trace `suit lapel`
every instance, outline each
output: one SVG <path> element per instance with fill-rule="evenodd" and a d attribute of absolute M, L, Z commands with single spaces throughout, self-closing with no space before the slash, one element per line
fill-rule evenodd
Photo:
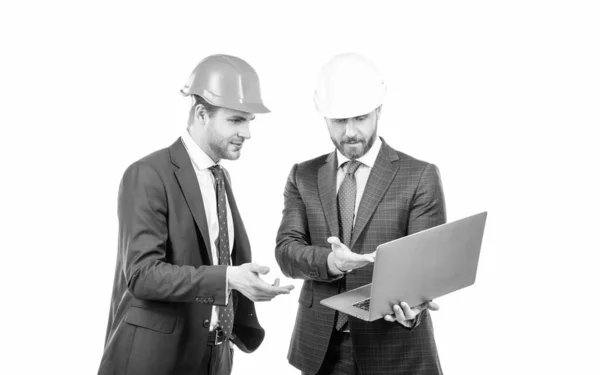
<path fill-rule="evenodd" d="M 187 204 L 198 227 L 202 236 L 208 256 L 212 264 L 214 264 L 211 253 L 210 239 L 206 215 L 201 193 L 197 178 L 190 159 L 180 138 L 170 148 L 171 160 L 173 164 L 179 167 L 175 174 L 179 183 Z"/>
<path fill-rule="evenodd" d="M 382 146 L 371 171 L 363 194 L 360 203 L 351 239 L 350 248 L 352 248 L 372 216 L 374 212 L 397 173 L 400 163 L 394 163 L 399 158 L 396 152 L 382 140 Z"/>
<path fill-rule="evenodd" d="M 337 207 L 337 195 L 336 191 L 337 169 L 337 159 L 335 151 L 328 156 L 325 164 L 321 166 L 318 172 L 318 190 L 320 199 L 328 225 L 329 225 L 331 236 L 339 236 L 339 229 Z"/>

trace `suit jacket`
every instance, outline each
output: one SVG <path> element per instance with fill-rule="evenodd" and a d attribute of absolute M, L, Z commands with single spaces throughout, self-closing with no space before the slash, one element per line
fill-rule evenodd
<path fill-rule="evenodd" d="M 299 298 L 299 307 L 288 356 L 291 365 L 311 374 L 316 373 L 322 364 L 334 326 L 335 310 L 321 305 L 320 301 L 338 293 L 340 277 L 329 276 L 327 268 L 327 257 L 332 248 L 326 241 L 329 236 L 339 236 L 336 184 L 337 158 L 335 152 L 293 166 L 288 178 L 284 194 L 285 201 L 282 221 L 277 236 L 276 259 L 286 277 L 305 279 Z M 443 191 L 437 167 L 394 150 L 382 139 L 382 146 L 370 173 L 358 210 L 349 248 L 356 253 L 371 253 L 380 244 L 445 223 L 446 217 Z M 349 316 L 354 352 L 361 374 L 442 374 L 433 333 L 431 317 L 425 310 L 418 317 L 416 325 L 410 329 L 381 319 L 370 323 Z M 368 265 L 345 275 L 347 291 L 372 282 L 373 265 Z"/>
<path fill-rule="evenodd" d="M 119 230 L 117 262 L 104 352 L 98 374 L 122 374 L 167 375 L 198 374 L 207 339 L 213 304 L 224 307 L 226 295 L 226 266 L 213 265 L 219 261 L 211 259 L 209 232 L 201 193 L 193 166 L 180 138 L 168 148 L 157 151 L 134 163 L 125 171 L 120 185 L 118 203 Z M 235 307 L 233 341 L 243 351 L 252 352 L 260 345 L 264 337 L 264 332 L 257 319 L 253 302 L 234 290 L 231 295 Z M 251 262 L 251 251 L 249 241 L 226 175 L 226 190 L 235 230 L 231 260 L 236 265 Z"/>

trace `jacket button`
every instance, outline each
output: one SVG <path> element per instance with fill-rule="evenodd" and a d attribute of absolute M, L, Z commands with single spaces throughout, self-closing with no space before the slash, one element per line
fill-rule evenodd
<path fill-rule="evenodd" d="M 210 324 L 210 322 L 207 318 L 205 321 L 204 319 L 203 326 L 206 328 L 208 328 Z"/>
<path fill-rule="evenodd" d="M 209 297 L 208 301 L 210 302 L 208 303 L 213 303 L 214 302 L 214 298 L 213 297 Z"/>
<path fill-rule="evenodd" d="M 200 297 L 196 296 L 198 297 L 195 297 L 195 301 L 198 302 L 200 301 Z"/>

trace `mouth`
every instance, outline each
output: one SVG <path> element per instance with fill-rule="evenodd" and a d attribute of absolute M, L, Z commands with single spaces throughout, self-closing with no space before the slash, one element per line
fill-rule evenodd
<path fill-rule="evenodd" d="M 355 145 L 360 144 L 363 142 L 361 141 L 347 141 L 342 143 L 349 145 Z"/>

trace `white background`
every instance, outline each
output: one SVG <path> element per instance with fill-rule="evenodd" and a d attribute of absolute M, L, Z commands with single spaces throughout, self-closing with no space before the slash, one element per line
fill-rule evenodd
<path fill-rule="evenodd" d="M 132 162 L 153 151 L 170 145 L 184 130 L 189 101 L 178 93 L 197 61 L 212 53 L 227 53 L 243 57 L 260 73 L 265 103 L 273 113 L 257 116 L 240 160 L 228 164 L 236 197 L 250 237 L 255 261 L 273 268 L 267 279 L 282 277 L 274 258 L 275 235 L 280 221 L 285 180 L 293 164 L 333 150 L 326 128 L 310 98 L 319 67 L 334 54 L 350 51 L 362 53 L 380 66 L 389 87 L 379 131 L 392 147 L 440 166 L 450 221 L 484 210 L 489 212 L 476 285 L 438 300 L 442 310 L 433 314 L 438 351 L 446 374 L 550 374 L 598 373 L 598 229 L 598 137 L 600 93 L 600 11 L 594 1 L 446 1 L 440 2 L 330 1 L 325 5 L 281 2 L 103 1 L 6 1 L 0 7 L 0 76 L 2 192 L 2 345 L 1 374 L 95 374 L 102 354 L 117 250 L 117 189 L 123 170 Z M 253 355 L 236 352 L 234 374 L 297 374 L 286 359 L 301 283 L 296 280 L 294 293 L 256 306 L 267 335 L 262 345 Z"/>

